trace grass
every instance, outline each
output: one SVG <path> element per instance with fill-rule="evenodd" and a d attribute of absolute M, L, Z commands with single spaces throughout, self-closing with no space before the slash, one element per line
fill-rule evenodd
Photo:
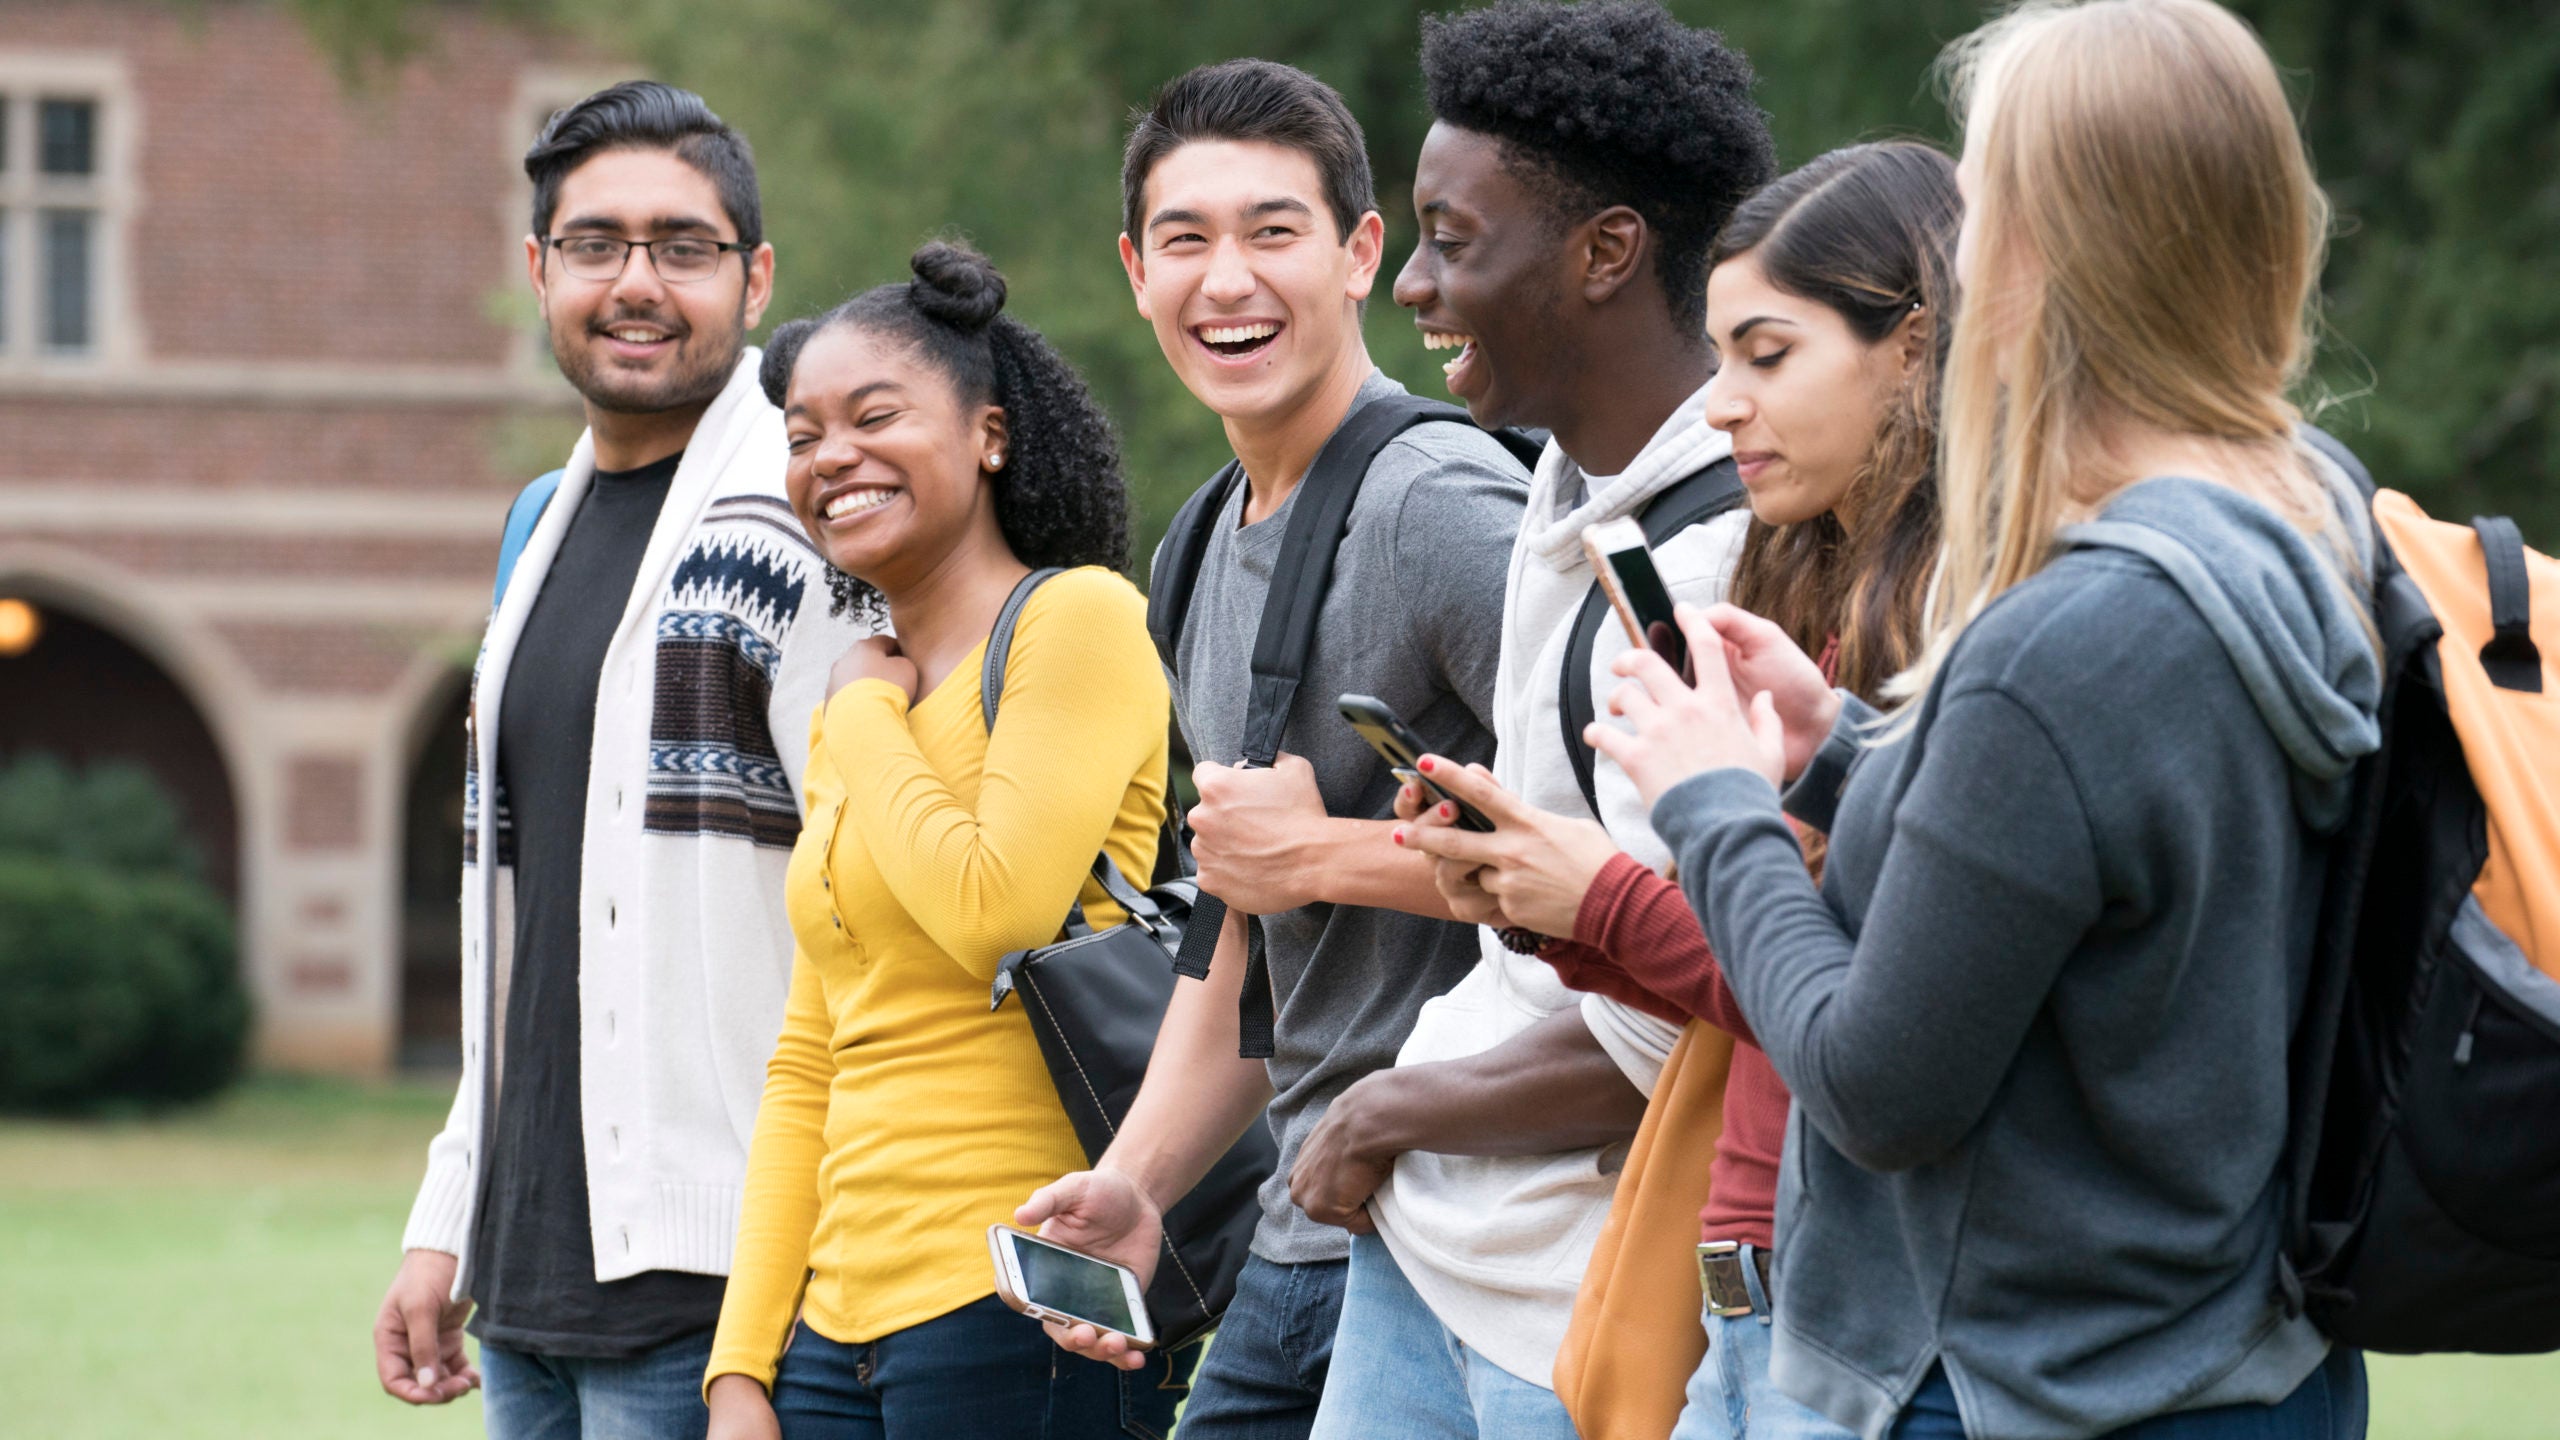
<path fill-rule="evenodd" d="M 205 1108 L 170 1117 L 80 1123 L 0 1121 L 0 1394 L 7 1433 L 67 1440 L 229 1440 L 233 1437 L 426 1440 L 480 1434 L 477 1396 L 437 1410 L 413 1410 L 380 1393 L 368 1337 L 373 1313 L 396 1262 L 399 1236 L 427 1138 L 441 1122 L 449 1089 L 260 1080 Z M 2560 1357 L 2374 1359 L 2374 1440 L 2540 1440 L 2560 1432 Z"/>

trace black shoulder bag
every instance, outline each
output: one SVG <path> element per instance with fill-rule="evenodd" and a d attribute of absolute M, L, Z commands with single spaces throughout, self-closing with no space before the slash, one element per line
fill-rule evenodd
<path fill-rule="evenodd" d="M 1091 877 L 1129 917 L 1120 925 L 1096 931 L 1087 923 L 1080 900 L 1071 908 L 1059 942 L 1005 955 L 992 985 L 991 1011 L 1017 991 L 1061 1101 L 1089 1162 L 1102 1157 L 1140 1088 L 1176 979 L 1173 963 L 1194 910 L 1196 885 L 1181 877 L 1142 894 L 1104 853 L 1093 862 Z M 1256 1192 L 1277 1166 L 1277 1146 L 1267 1124 L 1256 1122 L 1192 1191 L 1164 1215 L 1165 1246 L 1145 1299 L 1162 1348 L 1177 1348 L 1212 1330 L 1231 1300 L 1261 1213 Z M 1053 568 L 1032 572 L 1010 594 L 987 641 L 982 679 L 982 715 L 993 734 L 1012 639 L 1023 607 L 1038 586 L 1059 571 Z M 1166 844 L 1178 844 L 1179 827 L 1169 823 Z"/>

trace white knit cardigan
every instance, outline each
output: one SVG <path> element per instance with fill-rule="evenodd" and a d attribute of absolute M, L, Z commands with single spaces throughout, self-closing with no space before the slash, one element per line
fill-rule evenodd
<path fill-rule="evenodd" d="M 595 1277 L 604 1282 L 654 1270 L 728 1272 L 749 1139 L 784 1007 L 795 944 L 783 908 L 783 877 L 799 827 L 809 728 L 833 662 L 870 627 L 831 612 L 826 570 L 783 498 L 786 447 L 780 415 L 758 387 L 759 350 L 750 348 L 691 436 L 602 662 L 584 826 L 579 969 L 581 1105 Z M 496 727 L 518 638 L 595 471 L 592 436 L 583 436 L 492 617 L 473 677 L 462 914 L 463 1071 L 446 1127 L 433 1141 L 402 1245 L 458 1255 L 455 1298 L 469 1286 L 487 1116 L 493 1111 L 513 936 L 513 834 L 505 796 L 496 792 Z"/>

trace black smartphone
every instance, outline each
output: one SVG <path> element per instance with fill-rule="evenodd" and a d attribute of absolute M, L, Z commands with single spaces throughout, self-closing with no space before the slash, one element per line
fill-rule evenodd
<path fill-rule="evenodd" d="M 1632 643 L 1649 647 L 1686 680 L 1690 675 L 1687 641 L 1674 616 L 1674 602 L 1653 561 L 1640 524 L 1630 518 L 1623 517 L 1586 527 L 1581 539 L 1597 580 L 1608 597 Z"/>
<path fill-rule="evenodd" d="M 1458 827 L 1480 832 L 1492 832 L 1496 826 L 1478 811 L 1444 791 L 1419 772 L 1418 762 L 1428 749 L 1386 703 L 1365 695 L 1343 694 L 1337 701 L 1342 714 L 1389 766 L 1398 779 L 1417 787 L 1431 803 L 1447 802 L 1455 808 Z"/>

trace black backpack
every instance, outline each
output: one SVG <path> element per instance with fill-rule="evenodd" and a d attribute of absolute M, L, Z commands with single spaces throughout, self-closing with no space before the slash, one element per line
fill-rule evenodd
<path fill-rule="evenodd" d="M 1596 581 L 1577 614 L 1559 674 L 1558 710 L 1564 748 L 1593 819 L 1600 818 L 1595 776 L 1596 755 L 1583 736 L 1596 714 L 1596 700 L 1588 676 L 1598 635 L 1611 609 L 1605 594 Z M 1658 549 L 1680 532 L 1734 510 L 1748 499 L 1734 462 L 1726 457 L 1656 493 L 1637 514 L 1649 548 Z"/>
<path fill-rule="evenodd" d="M 2332 841 L 2309 987 L 2292 1051 L 2292 1128 L 2284 1163 L 2284 1302 L 2340 1343 L 2387 1352 L 2535 1353 L 2560 1349 L 2560 985 L 2483 916 L 2473 890 L 2492 851 L 2489 811 L 2473 767 L 2507 764 L 2545 772 L 2560 756 L 2466 752 L 2456 725 L 2468 706 L 2548 705 L 2532 621 L 2531 561 L 2510 521 L 2473 521 L 2486 582 L 2437 567 L 2427 592 L 2377 523 L 2373 601 L 2383 652 L 2380 749 L 2357 767 L 2348 822 Z M 2409 543 L 2467 546 L 2387 492 L 2382 504 Z M 2451 615 L 2495 616 L 2480 652 L 2441 646 Z M 2372 495 L 2364 468 L 2325 434 L 2309 436 Z"/>
<path fill-rule="evenodd" d="M 1465 411 L 1442 402 L 1401 394 L 1377 398 L 1355 411 L 1328 440 L 1299 485 L 1256 635 L 1241 763 L 1266 767 L 1277 761 L 1294 698 L 1312 648 L 1337 549 L 1348 530 L 1351 509 L 1372 462 L 1402 432 L 1425 423 L 1472 424 Z M 1228 497 L 1243 480 L 1241 466 L 1231 462 L 1188 500 L 1173 520 L 1150 580 L 1147 625 L 1166 668 L 1178 673 L 1177 645 L 1203 554 Z M 1273 997 L 1257 925 L 1248 954 L 1239 1007 L 1240 1056 L 1267 1059 L 1273 1054 Z M 1175 968 L 1178 973 L 1205 980 L 1225 915 L 1225 905 L 1204 892 L 1197 899 Z M 1545 439 L 1528 431 L 1486 431 L 1532 470 Z"/>

